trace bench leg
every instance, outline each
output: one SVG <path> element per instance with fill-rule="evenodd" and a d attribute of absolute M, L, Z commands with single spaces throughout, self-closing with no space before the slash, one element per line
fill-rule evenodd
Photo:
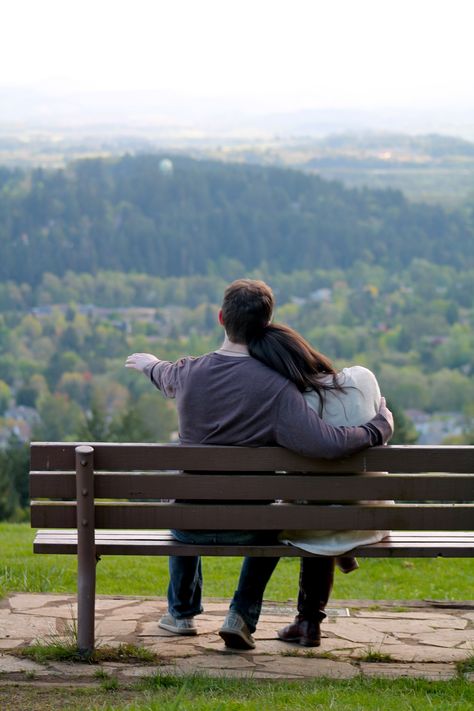
<path fill-rule="evenodd" d="M 95 539 L 93 469 L 93 448 L 88 446 L 78 446 L 76 450 L 76 481 L 77 495 L 78 577 L 78 602 L 77 641 L 78 651 L 85 656 L 90 655 L 94 649 L 96 567 Z"/>
<path fill-rule="evenodd" d="M 79 652 L 84 655 L 88 655 L 92 653 L 94 649 L 95 635 L 95 599 L 96 577 L 96 563 L 95 558 L 91 561 L 83 556 L 78 558 L 78 612 L 77 635 L 77 644 Z"/>

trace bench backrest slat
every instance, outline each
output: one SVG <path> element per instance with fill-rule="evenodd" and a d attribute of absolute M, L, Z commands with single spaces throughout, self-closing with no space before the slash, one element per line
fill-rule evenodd
<path fill-rule="evenodd" d="M 442 474 L 409 475 L 395 475 L 379 473 L 352 475 L 303 475 L 299 474 L 279 475 L 268 473 L 263 475 L 215 474 L 154 473 L 142 474 L 96 472 L 94 476 L 94 498 L 135 499 L 168 499 L 173 498 L 230 500 L 287 499 L 295 498 L 295 491 L 299 499 L 327 501 L 338 501 L 396 499 L 402 501 L 430 500 L 435 501 L 474 501 L 474 475 L 460 474 L 446 476 Z M 32 498 L 76 499 L 76 475 L 72 472 L 30 472 L 30 494 Z"/>
<path fill-rule="evenodd" d="M 56 528 L 77 528 L 77 518 L 98 529 L 192 529 L 271 530 L 292 529 L 466 531 L 474 528 L 474 501 L 474 447 L 453 447 L 394 446 L 373 448 L 343 460 L 334 461 L 307 459 L 277 446 L 262 448 L 99 443 L 77 449 L 77 465 L 80 478 L 76 479 L 76 443 L 33 443 L 31 449 L 32 472 L 30 478 L 32 498 L 31 519 L 33 527 Z M 82 475 L 89 470 L 93 478 L 83 480 Z M 76 512 L 76 495 L 82 508 Z M 275 500 L 284 500 L 284 504 L 270 504 Z M 177 498 L 176 504 L 165 501 Z M 304 505 L 297 500 L 313 502 Z M 79 523 L 81 532 L 86 524 Z"/>
<path fill-rule="evenodd" d="M 253 530 L 308 529 L 321 528 L 340 530 L 350 529 L 439 530 L 468 530 L 473 528 L 474 518 L 474 504 L 446 505 L 420 505 L 400 504 L 396 506 L 386 505 L 359 505 L 339 506 L 284 504 L 260 505 L 216 504 L 211 507 L 200 504 L 152 503 L 104 503 L 95 505 L 95 525 L 97 529 L 160 529 L 164 528 Z M 33 527 L 76 527 L 76 507 L 74 503 L 45 504 L 33 502 L 31 508 L 31 522 Z"/>
<path fill-rule="evenodd" d="M 473 448 L 469 446 L 409 446 L 399 445 L 369 449 L 345 459 L 332 461 L 306 458 L 279 447 L 260 447 L 256 448 L 209 446 L 188 446 L 145 444 L 89 443 L 94 449 L 94 469 L 106 471 L 148 471 L 174 469 L 205 471 L 302 471 L 318 473 L 361 473 L 371 471 L 385 471 L 405 473 L 436 472 L 471 473 L 473 469 Z M 74 469 L 75 447 L 80 443 L 46 443 L 36 442 L 31 444 L 31 469 L 49 471 Z"/>

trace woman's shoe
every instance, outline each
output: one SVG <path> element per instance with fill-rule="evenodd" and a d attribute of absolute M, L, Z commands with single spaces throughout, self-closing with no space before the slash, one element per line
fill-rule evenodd
<path fill-rule="evenodd" d="M 298 614 L 293 623 L 277 631 L 278 638 L 283 641 L 288 642 L 296 642 L 305 647 L 314 647 L 319 646 L 321 642 L 320 623 L 312 620 L 303 619 Z"/>
<path fill-rule="evenodd" d="M 359 568 L 358 562 L 356 558 L 352 556 L 340 556 L 336 558 L 336 564 L 340 571 L 345 574 L 349 573 Z"/>

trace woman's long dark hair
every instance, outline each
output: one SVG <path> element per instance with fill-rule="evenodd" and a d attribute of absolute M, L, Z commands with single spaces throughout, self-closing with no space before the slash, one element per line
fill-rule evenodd
<path fill-rule="evenodd" d="M 325 391 L 334 390 L 344 393 L 345 389 L 337 382 L 337 372 L 329 359 L 313 348 L 309 342 L 293 329 L 283 324 L 269 324 L 260 333 L 250 340 L 248 347 L 250 355 L 276 371 L 294 383 L 301 392 L 314 390 L 319 397 L 322 409 Z M 327 375 L 333 376 L 328 380 Z"/>

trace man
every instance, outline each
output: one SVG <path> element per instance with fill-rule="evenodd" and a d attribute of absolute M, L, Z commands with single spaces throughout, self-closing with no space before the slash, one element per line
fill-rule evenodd
<path fill-rule="evenodd" d="M 272 291 L 264 282 L 242 279 L 234 282 L 226 289 L 218 320 L 225 329 L 224 344 L 216 351 L 197 358 L 185 357 L 174 363 L 160 360 L 151 354 L 137 353 L 129 356 L 125 366 L 143 372 L 166 397 L 176 398 L 179 419 L 180 443 L 187 444 L 260 446 L 279 445 L 310 457 L 336 458 L 387 442 L 393 431 L 393 419 L 384 401 L 377 416 L 361 427 L 333 427 L 325 423 L 308 406 L 296 386 L 276 372 L 249 356 L 247 344 L 271 322 L 274 304 Z M 265 587 L 279 558 L 245 558 L 237 589 L 232 600 L 229 612 L 219 633 L 229 647 L 250 649 L 255 646 L 252 636 L 259 617 Z M 184 557 L 170 557 L 170 582 L 168 590 L 168 613 L 159 622 L 160 627 L 177 634 L 197 634 L 194 617 L 201 612 L 202 577 L 200 558 Z M 274 540 L 276 533 L 227 531 L 216 533 L 205 531 L 174 531 L 175 536 L 182 542 L 197 543 L 215 542 L 243 544 Z"/>

